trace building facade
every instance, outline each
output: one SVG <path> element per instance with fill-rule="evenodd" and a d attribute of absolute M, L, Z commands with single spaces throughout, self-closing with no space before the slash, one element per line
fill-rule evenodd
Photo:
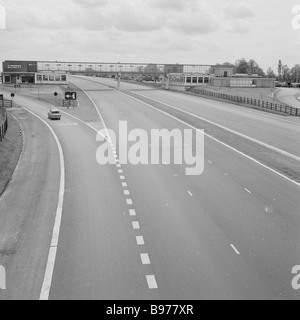
<path fill-rule="evenodd" d="M 6 60 L 3 63 L 2 84 L 7 84 L 22 85 L 35 84 L 46 84 L 67 85 L 69 80 L 67 72 L 63 71 L 47 71 L 39 70 L 38 63 L 37 61 L 24 61 Z"/>

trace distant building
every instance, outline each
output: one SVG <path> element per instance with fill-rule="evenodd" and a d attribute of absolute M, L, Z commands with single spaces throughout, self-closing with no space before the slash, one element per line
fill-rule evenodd
<path fill-rule="evenodd" d="M 183 73 L 184 71 L 184 65 L 174 64 L 166 64 L 164 68 L 164 72 L 168 74 L 171 73 Z"/>
<path fill-rule="evenodd" d="M 25 84 L 55 84 L 57 85 L 68 84 L 68 74 L 64 71 L 47 71 L 39 70 L 37 61 L 23 61 L 7 60 L 3 62 L 3 67 L 2 80 L 3 84 L 16 84 L 20 85 Z"/>
<path fill-rule="evenodd" d="M 155 64 L 149 64 L 145 67 L 144 72 L 147 73 L 159 73 L 160 71 L 157 65 Z"/>
<path fill-rule="evenodd" d="M 210 72 L 212 74 L 216 77 L 232 77 L 234 75 L 234 71 L 235 67 L 233 66 L 228 66 L 218 65 L 214 65 L 216 66 L 212 66 Z"/>

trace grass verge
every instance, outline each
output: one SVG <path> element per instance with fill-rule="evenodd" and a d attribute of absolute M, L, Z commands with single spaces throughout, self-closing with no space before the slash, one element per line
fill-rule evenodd
<path fill-rule="evenodd" d="M 12 112 L 8 110 L 8 128 L 7 133 L 4 139 L 0 144 L 0 196 L 2 195 L 12 177 L 14 171 L 17 165 L 22 150 L 23 144 L 23 139 L 18 121 L 12 116 Z"/>

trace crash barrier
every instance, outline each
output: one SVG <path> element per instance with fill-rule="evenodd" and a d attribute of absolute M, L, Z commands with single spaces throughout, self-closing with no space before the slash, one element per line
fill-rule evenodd
<path fill-rule="evenodd" d="M 191 93 L 217 100 L 226 101 L 239 104 L 239 105 L 252 106 L 253 108 L 280 113 L 293 116 L 300 116 L 300 108 L 297 108 L 286 105 L 280 104 L 273 102 L 269 102 L 262 100 L 237 96 L 221 93 L 204 90 L 200 90 L 198 91 L 187 91 L 187 93 Z"/>
<path fill-rule="evenodd" d="M 7 112 L 5 108 L 1 106 L 0 107 L 0 142 L 2 142 L 7 131 L 8 127 Z"/>

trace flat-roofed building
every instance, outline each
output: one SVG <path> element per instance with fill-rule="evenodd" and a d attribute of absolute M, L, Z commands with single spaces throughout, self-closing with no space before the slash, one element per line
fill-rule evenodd
<path fill-rule="evenodd" d="M 39 70 L 38 61 L 25 61 L 7 60 L 3 62 L 3 67 L 2 80 L 3 84 L 25 85 L 28 84 L 47 84 L 64 85 L 68 84 L 68 76 L 67 72 L 63 71 L 49 71 Z"/>

